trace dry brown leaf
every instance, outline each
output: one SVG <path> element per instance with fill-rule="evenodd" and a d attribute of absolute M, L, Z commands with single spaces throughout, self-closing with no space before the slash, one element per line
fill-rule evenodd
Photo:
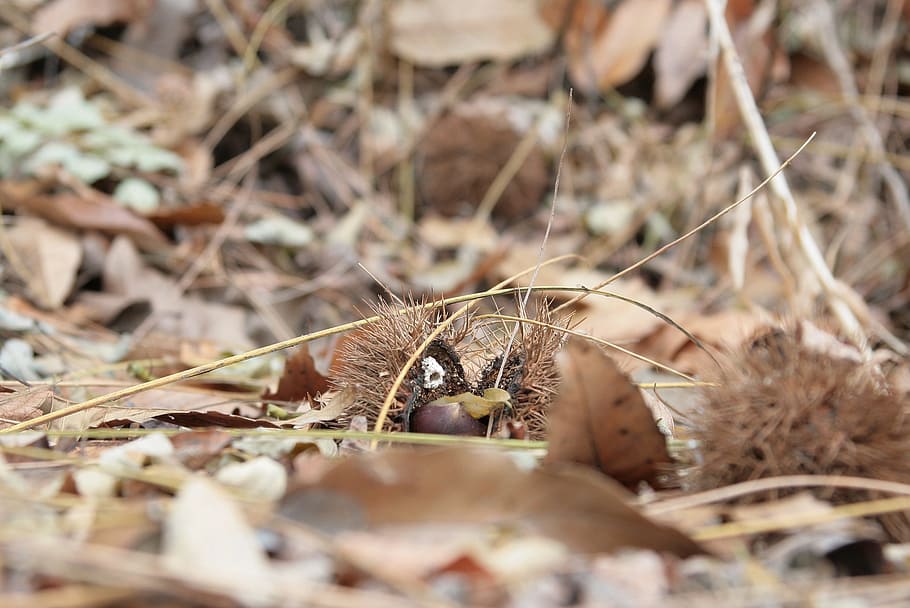
<path fill-rule="evenodd" d="M 246 428 L 257 426 L 272 426 L 268 422 L 252 419 L 260 415 L 261 409 L 257 406 L 241 400 L 236 393 L 222 392 L 185 386 L 172 386 L 166 388 L 149 390 L 137 394 L 114 405 L 91 409 L 61 420 L 62 428 L 91 428 L 144 422 L 155 419 L 192 426 L 222 425 L 227 427 Z M 113 390 L 112 386 L 101 383 L 93 386 L 92 379 L 85 379 L 84 384 L 75 387 L 67 386 L 57 388 L 61 398 L 71 401 L 81 401 Z"/>
<path fill-rule="evenodd" d="M 664 435 L 660 432 L 638 388 L 621 372 L 616 363 L 596 346 L 582 339 L 573 337 L 556 357 L 562 379 L 560 390 L 549 416 L 549 447 L 546 462 L 574 462 L 594 467 L 627 486 L 634 488 L 643 480 L 655 485 L 659 466 L 671 462 Z"/>
<path fill-rule="evenodd" d="M 319 394 L 325 393 L 329 389 L 328 379 L 316 369 L 315 363 L 307 344 L 302 344 L 286 360 L 284 372 L 279 380 L 277 390 L 266 390 L 262 396 L 262 400 L 293 402 L 315 397 Z"/>
<path fill-rule="evenodd" d="M 791 66 L 788 84 L 798 88 L 806 89 L 825 96 L 836 97 L 842 93 L 835 73 L 825 62 L 805 54 L 796 54 L 790 57 Z"/>
<path fill-rule="evenodd" d="M 146 216 L 150 220 L 161 229 L 168 229 L 178 225 L 193 226 L 208 224 L 220 224 L 224 219 L 224 210 L 219 206 L 211 202 L 201 201 L 194 204 L 173 208 L 161 208 Z"/>
<path fill-rule="evenodd" d="M 142 18 L 153 3 L 153 0 L 53 0 L 35 12 L 32 22 L 32 33 L 37 34 L 53 32 L 62 38 L 73 30 L 83 26 L 103 27 L 116 23 L 127 23 Z"/>
<path fill-rule="evenodd" d="M 597 0 L 545 0 L 542 4 L 540 11 L 543 19 L 554 29 L 562 28 L 562 43 L 570 65 L 576 65 L 583 61 L 586 53 L 590 52 L 593 41 L 602 35 L 610 18 L 610 12 L 604 3 Z"/>
<path fill-rule="evenodd" d="M 588 45 L 581 45 L 576 56 L 570 57 L 569 76 L 575 84 L 585 90 L 606 90 L 622 84 L 634 77 L 643 67 L 660 35 L 672 4 L 670 0 L 626 0 L 618 5 L 602 31 L 597 33 Z"/>
<path fill-rule="evenodd" d="M 486 60 L 512 60 L 544 51 L 553 41 L 555 34 L 538 15 L 536 3 L 523 0 L 501 0 L 494 2 L 483 0 L 463 0 L 459 2 L 444 0 L 398 0 L 389 8 L 390 46 L 396 54 L 416 65 L 434 67 Z"/>
<path fill-rule="evenodd" d="M 298 415 L 295 411 L 295 415 L 282 422 L 280 426 L 295 428 L 300 428 L 311 424 L 337 420 L 349 408 L 357 402 L 356 390 L 350 386 L 339 391 L 328 391 L 322 394 L 318 400 L 322 405 L 317 409 L 310 409 Z"/>
<path fill-rule="evenodd" d="M 196 470 L 205 466 L 208 462 L 221 454 L 222 450 L 228 447 L 234 438 L 232 434 L 220 429 L 212 429 L 203 431 L 198 430 L 179 433 L 170 437 L 175 453 L 175 457 L 186 467 L 191 470 Z"/>
<path fill-rule="evenodd" d="M 72 289 L 82 258 L 82 248 L 80 242 L 73 234 L 48 225 L 42 221 L 31 218 L 24 218 L 8 231 L 9 241 L 28 274 L 20 278 L 26 281 L 33 298 L 42 306 L 51 309 L 57 309 L 63 304 Z"/>
<path fill-rule="evenodd" d="M 0 428 L 8 426 L 12 423 L 28 420 L 44 413 L 43 407 L 52 396 L 51 388 L 27 388 L 14 392 L 0 395 Z"/>
<path fill-rule="evenodd" d="M 654 60 L 655 80 L 655 103 L 660 108 L 668 109 L 680 101 L 696 79 L 705 74 L 707 67 L 707 14 L 702 0 L 683 0 L 675 8 L 669 18 L 657 44 Z"/>
<path fill-rule="evenodd" d="M 102 296 L 88 292 L 81 293 L 77 301 L 85 305 L 87 310 L 97 309 L 99 313 L 109 314 L 113 310 L 117 310 L 116 298 L 120 298 L 119 310 L 142 303 L 149 305 L 152 312 L 158 315 L 156 329 L 162 332 L 180 336 L 188 340 L 208 339 L 219 344 L 239 348 L 250 348 L 250 341 L 245 332 L 246 322 L 245 312 L 242 308 L 203 300 L 194 296 L 186 296 L 172 278 L 146 265 L 131 241 L 122 237 L 116 237 L 105 257 L 103 272 L 104 292 Z"/>
<path fill-rule="evenodd" d="M 12 207 L 29 211 L 61 226 L 100 231 L 108 233 L 128 236 L 141 247 L 149 249 L 161 249 L 167 245 L 167 240 L 151 222 L 134 214 L 99 192 L 92 200 L 72 193 L 62 193 L 54 195 L 43 195 L 9 184 L 0 183 L 0 191 Z"/>
<path fill-rule="evenodd" d="M 600 553 L 633 546 L 687 557 L 704 551 L 698 544 L 674 529 L 656 524 L 643 516 L 625 502 L 631 497 L 618 485 L 598 473 L 569 464 L 554 465 L 533 469 L 521 468 L 505 453 L 483 449 L 449 448 L 426 450 L 392 450 L 349 457 L 326 469 L 320 479 L 303 484 L 288 494 L 281 509 L 283 515 L 329 531 L 336 531 L 431 522 L 482 523 L 503 526 L 520 534 L 540 534 L 561 542 L 574 551 Z"/>
<path fill-rule="evenodd" d="M 198 411 L 191 410 L 189 411 L 171 411 L 160 413 L 151 417 L 156 420 L 188 428 L 212 427 L 231 428 L 279 428 L 278 425 L 266 419 L 213 410 Z M 121 420 L 112 420 L 108 424 L 113 427 L 122 426 L 128 422 Z M 239 410 L 243 409 L 235 406 L 234 409 Z"/>
<path fill-rule="evenodd" d="M 714 314 L 694 313 L 676 320 L 707 347 L 713 349 L 728 349 L 737 345 L 746 337 L 754 332 L 762 323 L 761 319 L 754 314 L 741 311 L 732 310 Z M 637 346 L 636 351 L 668 365 L 684 373 L 698 375 L 715 370 L 716 366 L 709 354 L 695 345 L 683 334 L 673 327 L 663 325 Z"/>

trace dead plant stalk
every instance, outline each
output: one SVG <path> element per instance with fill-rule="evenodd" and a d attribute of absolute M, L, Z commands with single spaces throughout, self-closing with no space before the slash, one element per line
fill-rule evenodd
<path fill-rule="evenodd" d="M 736 101 L 762 166 L 770 174 L 780 163 L 748 83 L 742 63 L 736 49 L 724 15 L 724 3 L 719 0 L 705 0 L 713 35 L 716 37 Z M 846 333 L 854 339 L 862 335 L 861 325 L 850 305 L 850 300 L 843 295 L 845 287 L 835 279 L 807 226 L 800 218 L 796 201 L 784 176 L 777 171 L 772 177 L 769 184 L 772 191 L 783 206 L 788 227 L 826 296 L 826 302 Z"/>

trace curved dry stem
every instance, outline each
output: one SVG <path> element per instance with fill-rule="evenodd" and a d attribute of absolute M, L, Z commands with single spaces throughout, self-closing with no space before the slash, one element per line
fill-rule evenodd
<path fill-rule="evenodd" d="M 644 507 L 648 515 L 658 515 L 729 500 L 750 494 L 788 488 L 809 487 L 835 487 L 873 491 L 910 496 L 910 484 L 853 476 L 823 475 L 791 475 L 751 480 L 686 496 L 664 500 Z"/>
<path fill-rule="evenodd" d="M 499 314 L 480 315 L 478 318 L 493 318 L 520 323 L 526 323 L 534 325 L 543 326 L 563 333 L 573 335 L 594 342 L 623 353 L 631 357 L 668 372 L 689 381 L 689 386 L 694 386 L 699 383 L 696 379 L 667 365 L 658 362 L 609 341 L 572 329 L 533 319 Z M 656 383 L 646 383 L 647 387 Z"/>
<path fill-rule="evenodd" d="M 11 426 L 0 430 L 0 435 L 7 434 L 27 429 L 152 389 L 164 386 L 192 378 L 254 358 L 292 347 L 325 337 L 355 329 L 365 325 L 379 321 L 382 317 L 377 315 L 282 341 L 155 379 L 90 399 Z M 439 303 L 431 303 L 420 305 L 426 307 L 445 305 L 479 299 L 492 296 L 518 292 L 518 287 L 508 289 L 498 289 L 446 299 Z M 532 270 L 529 269 L 509 279 L 510 282 Z M 553 263 L 570 256 L 564 256 L 547 261 Z M 557 289 L 565 292 L 564 286 Z M 402 309 L 399 313 L 404 313 L 406 309 Z"/>

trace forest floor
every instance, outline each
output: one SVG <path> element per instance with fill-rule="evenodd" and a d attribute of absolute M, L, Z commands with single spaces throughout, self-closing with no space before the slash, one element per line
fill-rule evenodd
<path fill-rule="evenodd" d="M 560 0 L 8 0 L 0 12 L 0 606 L 896 606 L 910 603 L 910 1 Z"/>

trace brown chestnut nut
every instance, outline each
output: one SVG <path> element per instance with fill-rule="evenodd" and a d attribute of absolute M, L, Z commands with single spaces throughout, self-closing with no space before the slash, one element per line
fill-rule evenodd
<path fill-rule="evenodd" d="M 471 416 L 462 403 L 458 402 L 432 402 L 416 409 L 412 415 L 410 423 L 410 431 L 418 433 L 424 433 L 473 436 L 486 436 L 487 423 Z"/>

